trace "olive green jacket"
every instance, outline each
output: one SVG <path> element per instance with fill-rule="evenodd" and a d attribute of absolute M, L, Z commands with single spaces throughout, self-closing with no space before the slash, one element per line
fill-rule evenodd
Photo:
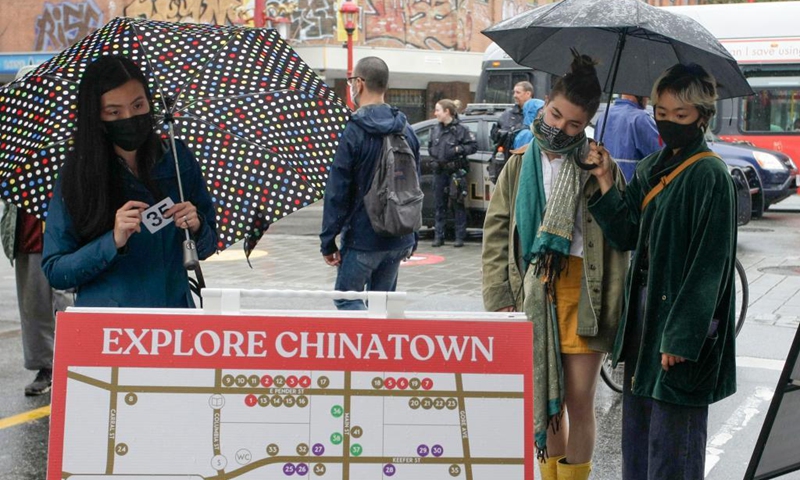
<path fill-rule="evenodd" d="M 610 241 L 620 248 L 636 250 L 627 282 L 625 309 L 614 350 L 614 360 L 620 360 L 627 325 L 636 321 L 637 303 L 630 299 L 638 297 L 643 252 L 649 252 L 649 262 L 645 317 L 633 385 L 634 394 L 681 405 L 706 406 L 736 392 L 735 349 L 735 300 L 734 269 L 736 246 L 736 203 L 733 182 L 724 163 L 715 157 L 701 160 L 681 172 L 641 213 L 641 203 L 650 188 L 646 180 L 663 150 L 650 155 L 638 164 L 634 177 L 624 192 L 614 188 L 590 201 L 590 210 Z M 661 365 L 661 353 L 682 357 L 688 360 L 664 371 Z M 700 151 L 709 151 L 704 140 L 682 153 L 684 159 Z M 710 328 L 713 318 L 719 321 L 716 333 Z"/>
<path fill-rule="evenodd" d="M 629 260 L 629 255 L 613 248 L 606 240 L 599 225 L 594 221 L 587 207 L 587 201 L 600 188 L 595 178 L 586 172 L 582 172 L 583 196 L 586 201 L 580 202 L 579 207 L 583 209 L 584 272 L 579 307 L 578 334 L 586 338 L 589 347 L 595 351 L 608 352 L 613 346 L 623 305 L 624 282 Z M 487 210 L 483 233 L 482 265 L 484 306 L 488 312 L 511 306 L 517 311 L 524 311 L 523 268 L 516 231 L 515 206 L 523 154 L 517 153 L 512 156 L 502 170 Z M 624 180 L 615 165 L 615 172 L 619 188 L 624 191 Z M 539 281 L 532 273 L 532 269 L 528 269 L 524 282 Z"/>

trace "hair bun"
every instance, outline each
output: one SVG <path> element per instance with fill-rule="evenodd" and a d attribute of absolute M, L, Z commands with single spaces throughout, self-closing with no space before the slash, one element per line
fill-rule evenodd
<path fill-rule="evenodd" d="M 596 71 L 595 66 L 599 63 L 593 59 L 589 55 L 581 54 L 574 48 L 570 48 L 571 52 L 573 56 L 573 60 L 570 66 L 570 73 L 577 75 L 596 75 Z"/>
<path fill-rule="evenodd" d="M 599 63 L 587 55 L 582 55 L 576 49 L 570 48 L 573 58 L 570 67 L 570 71 L 556 81 L 550 92 L 550 100 L 559 95 L 563 95 L 572 103 L 585 109 L 590 119 L 598 109 L 602 90 L 595 67 Z"/>
<path fill-rule="evenodd" d="M 458 111 L 461 111 L 463 105 L 461 101 L 458 99 L 456 99 L 452 101 Z"/>

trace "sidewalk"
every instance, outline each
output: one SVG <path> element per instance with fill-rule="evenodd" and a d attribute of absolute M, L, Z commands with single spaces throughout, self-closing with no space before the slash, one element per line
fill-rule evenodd
<path fill-rule="evenodd" d="M 797 328 L 800 323 L 800 250 L 797 243 L 798 226 L 800 226 L 800 195 L 795 195 L 772 207 L 764 218 L 752 221 L 739 229 L 739 247 L 738 258 L 745 267 L 750 293 L 747 321 L 759 324 Z M 769 254 L 762 253 L 765 248 L 769 250 Z M 776 235 L 775 230 L 781 231 Z"/>
<path fill-rule="evenodd" d="M 739 229 L 739 258 L 745 267 L 750 287 L 748 322 L 796 328 L 800 322 L 800 251 L 796 242 L 800 221 L 800 196 L 795 196 L 780 203 L 761 220 L 755 220 Z M 302 234 L 293 234 L 292 217 L 283 220 L 265 236 L 251 256 L 252 269 L 246 263 L 241 246 L 236 245 L 202 263 L 207 286 L 219 288 L 333 290 L 337 270 L 326 265 L 319 252 L 319 241 L 313 228 L 299 229 Z M 440 248 L 431 248 L 429 239 L 422 239 L 415 258 L 401 266 L 398 289 L 409 294 L 408 310 L 469 311 L 482 311 L 480 258 L 481 254 L 480 235 L 473 234 L 464 247 L 457 249 L 448 244 Z M 8 261 L 0 260 L 0 333 L 19 330 L 14 272 Z M 296 300 L 278 300 L 271 301 L 270 309 L 297 309 Z M 302 309 L 333 309 L 329 300 L 303 302 Z M 311 218 L 322 209 L 315 205 L 298 213 Z M 763 245 L 778 244 L 765 253 Z M 251 305 L 245 302 L 242 306 L 264 308 L 266 305 Z"/>
<path fill-rule="evenodd" d="M 326 265 L 319 251 L 319 240 L 317 236 L 295 235 L 273 235 L 267 234 L 251 257 L 252 269 L 248 267 L 241 250 L 234 248 L 204 262 L 203 269 L 208 287 L 231 288 L 298 289 L 332 290 L 336 279 L 336 269 Z M 480 238 L 472 238 L 463 248 L 457 249 L 447 244 L 440 248 L 430 248 L 430 240 L 421 240 L 418 250 L 412 259 L 401 265 L 397 290 L 409 293 L 408 310 L 420 310 L 483 311 L 481 288 L 480 255 L 481 247 Z M 303 304 L 303 308 L 334 308 L 328 300 Z M 298 308 L 287 302 L 278 302 L 273 308 Z"/>

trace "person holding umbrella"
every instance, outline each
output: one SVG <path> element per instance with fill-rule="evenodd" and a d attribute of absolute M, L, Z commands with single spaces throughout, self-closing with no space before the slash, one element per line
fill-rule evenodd
<path fill-rule="evenodd" d="M 574 51 L 570 71 L 556 82 L 541 112 L 533 122 L 534 139 L 522 155 L 514 154 L 500 175 L 486 214 L 482 260 L 484 306 L 489 311 L 524 311 L 534 325 L 534 398 L 535 440 L 543 479 L 587 479 L 590 473 L 596 433 L 594 399 L 603 353 L 610 351 L 616 336 L 629 255 L 611 248 L 587 208 L 587 199 L 600 189 L 597 180 L 576 164 L 589 154 L 589 145 L 584 130 L 599 107 L 601 89 L 592 58 Z M 619 170 L 612 165 L 609 176 L 623 190 L 624 181 Z"/>
<path fill-rule="evenodd" d="M 120 56 L 104 56 L 87 66 L 79 85 L 76 129 L 73 136 L 74 148 L 61 170 L 49 205 L 44 240 L 42 267 L 51 285 L 59 289 L 77 288 L 75 306 L 154 307 L 194 307 L 184 263 L 182 241 L 187 230 L 196 242 L 199 259 L 206 258 L 216 251 L 216 224 L 214 208 L 198 163 L 183 143 L 175 141 L 180 177 L 169 145 L 165 145 L 154 131 L 153 102 L 141 69 L 130 59 Z M 186 200 L 181 202 L 179 192 L 182 187 Z"/>
<path fill-rule="evenodd" d="M 593 145 L 587 162 L 598 166 L 591 170 L 601 189 L 590 201 L 589 209 L 609 241 L 619 248 L 635 251 L 627 282 L 626 306 L 614 350 L 614 361 L 625 361 L 622 431 L 623 476 L 624 480 L 703 479 L 707 430 L 708 406 L 736 392 L 734 267 L 736 248 L 736 199 L 732 180 L 724 163 L 707 147 L 703 134 L 715 112 L 717 89 L 715 79 L 697 64 L 677 65 L 668 69 L 655 83 L 651 94 L 657 127 L 666 147 L 639 162 L 633 179 L 623 192 L 614 182 L 615 165 L 603 147 Z"/>

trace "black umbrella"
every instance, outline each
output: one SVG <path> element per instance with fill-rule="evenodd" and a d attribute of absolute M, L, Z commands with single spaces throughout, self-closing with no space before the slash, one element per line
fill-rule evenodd
<path fill-rule="evenodd" d="M 483 31 L 519 64 L 558 75 L 568 72 L 572 60 L 571 47 L 599 61 L 598 76 L 607 78 L 603 90 L 608 93 L 620 93 L 649 96 L 655 80 L 668 68 L 678 63 L 696 63 L 702 66 L 717 79 L 719 98 L 728 98 L 749 95 L 753 92 L 734 59 L 712 34 L 693 19 L 651 6 L 639 0 L 564 0 L 533 9 L 499 23 Z"/>

